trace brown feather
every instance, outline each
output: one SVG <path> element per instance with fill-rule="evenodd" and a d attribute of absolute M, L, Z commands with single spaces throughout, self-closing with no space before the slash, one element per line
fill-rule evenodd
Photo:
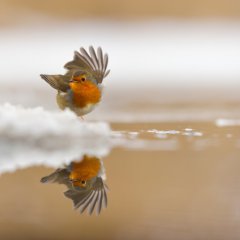
<path fill-rule="evenodd" d="M 102 83 L 103 79 L 107 76 L 110 70 L 107 70 L 108 60 L 108 55 L 106 54 L 105 53 L 103 57 L 102 49 L 99 47 L 97 50 L 97 55 L 95 50 L 91 45 L 89 48 L 89 54 L 84 48 L 80 47 L 80 52 L 75 51 L 74 54 L 74 59 L 71 61 L 65 64 L 64 67 L 69 70 L 74 70 L 81 69 L 86 71 L 94 77 L 99 84 Z"/>
<path fill-rule="evenodd" d="M 66 91 L 70 88 L 69 85 L 69 81 L 67 77 L 68 76 L 58 75 L 48 75 L 40 74 L 41 78 L 45 80 L 48 84 L 57 90 L 59 90 L 63 92 L 68 92 Z"/>

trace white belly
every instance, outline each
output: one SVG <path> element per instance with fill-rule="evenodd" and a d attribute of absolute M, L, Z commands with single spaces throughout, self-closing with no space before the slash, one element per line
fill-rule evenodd
<path fill-rule="evenodd" d="M 72 110 L 72 111 L 76 113 L 76 115 L 81 116 L 82 116 L 90 112 L 94 109 L 97 104 L 86 104 L 88 105 L 82 108 L 76 107 L 75 107 L 69 99 L 69 98 L 68 94 L 64 93 L 57 93 L 56 99 L 59 107 L 63 110 L 66 108 L 68 108 Z"/>
<path fill-rule="evenodd" d="M 78 116 L 82 116 L 90 112 L 95 108 L 96 104 L 86 104 L 88 105 L 83 108 L 73 107 L 70 109 L 73 110 Z"/>

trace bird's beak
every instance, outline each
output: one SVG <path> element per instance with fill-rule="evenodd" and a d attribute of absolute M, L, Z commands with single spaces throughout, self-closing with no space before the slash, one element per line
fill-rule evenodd
<path fill-rule="evenodd" d="M 69 179 L 70 182 L 77 182 L 79 180 L 73 179 Z"/>
<path fill-rule="evenodd" d="M 72 83 L 77 81 L 73 79 L 70 79 L 69 82 Z"/>

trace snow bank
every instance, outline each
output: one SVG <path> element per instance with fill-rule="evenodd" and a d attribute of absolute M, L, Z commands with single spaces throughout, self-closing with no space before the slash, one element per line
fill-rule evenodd
<path fill-rule="evenodd" d="M 69 111 L 59 112 L 49 112 L 40 107 L 30 109 L 25 109 L 20 106 L 15 106 L 8 104 L 0 105 L 0 173 L 8 171 L 13 171 L 19 168 L 23 168 L 36 165 L 43 165 L 51 167 L 58 167 L 75 159 L 80 159 L 82 155 L 86 154 L 98 156 L 100 157 L 107 154 L 110 148 L 110 139 L 111 133 L 109 125 L 103 122 L 93 123 L 86 122 L 80 119 L 73 113 Z"/>

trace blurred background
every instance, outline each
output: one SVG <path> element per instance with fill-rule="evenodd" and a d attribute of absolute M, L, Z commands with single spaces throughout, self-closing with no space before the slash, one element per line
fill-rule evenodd
<path fill-rule="evenodd" d="M 239 176 L 239 167 L 240 133 L 239 129 L 240 109 L 240 1 L 232 0 L 167 0 L 91 0 L 44 0 L 40 1 L 26 0 L 0 0 L 0 105 L 7 102 L 25 107 L 41 106 L 50 111 L 58 111 L 55 99 L 56 92 L 40 78 L 39 74 L 64 74 L 63 65 L 73 57 L 73 52 L 82 46 L 86 48 L 90 45 L 102 47 L 103 51 L 109 54 L 110 75 L 104 81 L 104 95 L 101 104 L 90 114 L 85 117 L 87 121 L 107 121 L 118 134 L 133 132 L 129 137 L 133 144 L 130 150 L 128 141 L 125 148 L 116 148 L 104 159 L 109 187 L 109 207 L 98 217 L 81 216 L 71 209 L 71 202 L 62 196 L 63 187 L 48 185 L 40 185 L 39 181 L 44 175 L 48 175 L 53 170 L 41 167 L 30 168 L 1 176 L 0 187 L 3 193 L 0 199 L 0 239 L 7 239 L 154 239 L 240 239 Z M 231 120 L 230 126 L 218 126 L 219 118 Z"/>
<path fill-rule="evenodd" d="M 228 18 L 235 19 L 239 18 L 239 14 L 240 2 L 232 0 L 228 1 L 227 0 L 195 1 L 191 2 L 184 0 L 165 1 L 161 0 L 162 1 L 148 0 L 150 1 L 143 0 L 140 2 L 135 0 L 116 2 L 109 0 L 96 1 L 72 0 L 66 1 L 62 0 L 58 1 L 46 1 L 36 2 L 28 0 L 10 0 L 8 1 L 1 1 L 1 22 L 6 25 L 18 23 L 18 21 L 12 14 L 16 15 L 17 12 L 19 17 L 27 17 L 26 14 L 31 16 L 31 13 L 34 14 L 49 16 L 67 21 L 72 20 L 81 20 L 86 17 L 93 18 L 113 19 L 126 20 L 133 20 L 150 19 L 163 17 L 172 18 L 194 18 L 198 17 L 203 18 Z"/>
<path fill-rule="evenodd" d="M 238 1 L 229 1 L 225 0 L 215 1 L 145 1 L 83 1 L 79 0 L 59 1 L 6 1 L 0 0 L 0 24 L 1 30 L 0 47 L 2 68 L 0 77 L 1 91 L 0 101 L 33 106 L 43 105 L 48 108 L 57 108 L 53 100 L 55 92 L 42 82 L 39 73 L 64 73 L 63 65 L 72 58 L 74 50 L 78 50 L 82 46 L 86 48 L 90 45 L 100 46 L 109 54 L 111 74 L 104 82 L 105 86 L 105 92 L 103 104 L 91 115 L 89 119 L 97 119 L 100 115 L 102 119 L 113 121 L 147 121 L 170 120 L 174 111 L 166 116 L 167 110 L 164 106 L 168 104 L 175 110 L 181 108 L 182 118 L 186 119 L 193 118 L 214 119 L 220 112 L 224 117 L 234 113 L 239 102 L 239 96 L 238 92 L 240 73 L 240 29 L 239 25 L 240 5 Z M 136 109 L 135 118 L 131 113 L 131 109 L 140 106 L 148 114 L 148 118 Z M 182 107 L 195 102 L 194 109 L 186 109 Z M 198 109 L 206 109 L 205 115 L 199 114 Z M 178 112 L 173 118 L 179 118 Z M 121 98 L 124 91 L 126 98 Z M 165 115 L 160 115 L 163 110 Z M 211 108 L 205 108 L 208 104 Z"/>

